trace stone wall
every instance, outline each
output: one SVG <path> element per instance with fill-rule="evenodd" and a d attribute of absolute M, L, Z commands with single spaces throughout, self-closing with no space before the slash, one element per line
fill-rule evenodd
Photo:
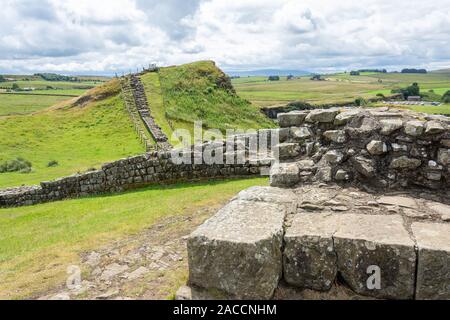
<path fill-rule="evenodd" d="M 268 170 L 272 162 L 271 157 L 259 157 L 259 159 L 250 156 L 245 146 L 242 146 L 244 153 L 243 161 L 235 161 L 231 163 L 230 159 L 237 159 L 238 149 L 239 144 L 236 139 L 232 152 L 225 142 L 212 142 L 192 147 L 183 151 L 185 160 L 190 159 L 191 164 L 181 163 L 172 161 L 172 151 L 153 152 L 104 164 L 100 170 L 78 174 L 47 182 L 43 182 L 38 186 L 32 186 L 13 188 L 0 191 L 0 207 L 8 207 L 28 205 L 105 193 L 119 192 L 155 183 L 170 183 L 182 181 L 215 178 L 239 177 L 260 174 L 262 168 Z M 195 159 L 207 149 L 214 153 L 221 154 L 221 160 L 210 163 L 195 164 Z"/>
<path fill-rule="evenodd" d="M 278 115 L 278 120 L 283 132 L 280 136 L 287 136 L 286 141 L 277 146 L 280 162 L 272 167 L 271 178 L 271 185 L 283 187 L 318 181 L 326 182 L 352 183 L 370 185 L 375 188 L 403 188 L 413 186 L 418 186 L 435 189 L 447 189 L 450 184 L 450 118 L 436 115 L 429 115 L 403 110 L 384 108 L 371 109 L 351 108 L 333 108 L 289 112 Z"/>
<path fill-rule="evenodd" d="M 156 143 L 159 150 L 168 150 L 172 149 L 168 138 L 162 130 L 156 123 L 151 113 L 151 109 L 148 103 L 144 87 L 139 77 L 135 75 L 131 75 L 129 80 L 134 98 L 136 107 L 141 118 L 150 134 L 151 134 Z"/>
<path fill-rule="evenodd" d="M 385 299 L 450 299 L 450 193 L 421 189 L 403 191 L 396 194 L 372 193 L 357 188 L 318 183 L 305 185 L 295 188 L 253 187 L 241 192 L 188 237 L 187 244 L 189 263 L 189 287 L 183 287 L 177 294 L 178 299 L 360 299 L 364 296 Z"/>

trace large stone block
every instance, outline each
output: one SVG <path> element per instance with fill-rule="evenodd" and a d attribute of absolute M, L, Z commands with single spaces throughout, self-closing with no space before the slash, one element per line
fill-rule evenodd
<path fill-rule="evenodd" d="M 395 131 L 403 127 L 403 121 L 400 119 L 388 119 L 386 120 L 380 120 L 381 125 L 381 129 L 380 133 L 384 135 L 389 135 Z"/>
<path fill-rule="evenodd" d="M 290 227 L 287 228 L 285 236 L 285 247 L 283 255 L 283 260 L 284 278 L 286 282 L 297 287 L 323 291 L 330 289 L 337 275 L 337 259 L 333 243 L 333 234 L 335 230 L 338 216 L 328 213 L 313 213 L 311 214 L 299 214 L 295 216 Z"/>
<path fill-rule="evenodd" d="M 357 293 L 380 298 L 403 299 L 412 299 L 414 295 L 416 255 L 414 244 L 404 226 L 401 216 L 395 215 L 361 215 L 350 214 L 341 216 L 338 229 L 334 235 L 334 244 L 338 259 L 338 269 L 345 282 Z M 378 289 L 371 276 L 378 276 L 371 272 L 379 272 L 380 285 Z"/>
<path fill-rule="evenodd" d="M 412 231 L 417 243 L 418 249 L 418 265 L 416 291 L 416 299 L 450 299 L 450 224 L 428 223 L 412 223 Z"/>
<path fill-rule="evenodd" d="M 410 121 L 408 122 L 407 122 L 404 129 L 406 134 L 416 137 L 422 135 L 424 131 L 424 122 L 420 121 Z"/>
<path fill-rule="evenodd" d="M 306 117 L 305 121 L 307 122 L 316 123 L 327 123 L 334 122 L 336 116 L 340 113 L 339 110 L 335 109 L 315 109 L 310 112 Z"/>
<path fill-rule="evenodd" d="M 298 143 L 281 143 L 274 147 L 274 155 L 275 159 L 278 155 L 278 158 L 282 160 L 294 158 L 300 155 L 301 149 Z"/>
<path fill-rule="evenodd" d="M 339 125 L 344 125 L 351 121 L 354 118 L 360 114 L 361 114 L 361 110 L 355 109 L 357 110 L 351 110 L 343 112 L 337 115 L 335 119 L 334 124 Z"/>
<path fill-rule="evenodd" d="M 286 213 L 285 206 L 273 203 L 235 200 L 220 210 L 215 216 L 208 220 L 195 231 L 191 235 L 188 241 L 189 273 L 189 280 L 191 284 L 208 289 L 217 289 L 241 299 L 267 299 L 271 298 L 277 286 L 282 273 L 282 249 L 283 225 Z"/>
<path fill-rule="evenodd" d="M 308 112 L 309 111 L 291 111 L 293 112 L 277 114 L 277 117 L 280 127 L 285 128 L 296 126 L 299 126 L 304 123 L 305 117 L 307 116 Z"/>
<path fill-rule="evenodd" d="M 288 213 L 295 213 L 297 209 L 297 197 L 293 191 L 281 188 L 273 187 L 269 187 L 255 186 L 242 191 L 232 200 L 253 201 L 273 203 L 283 205 L 286 209 Z"/>
<path fill-rule="evenodd" d="M 410 158 L 406 156 L 400 156 L 402 157 L 395 158 L 391 161 L 390 168 L 395 169 L 415 169 L 419 167 L 422 163 L 422 161 L 418 159 L 412 158 Z"/>
<path fill-rule="evenodd" d="M 270 174 L 270 185 L 273 187 L 286 187 L 293 186 L 300 181 L 299 171 L 300 172 L 298 165 L 295 163 L 276 163 L 271 167 Z"/>

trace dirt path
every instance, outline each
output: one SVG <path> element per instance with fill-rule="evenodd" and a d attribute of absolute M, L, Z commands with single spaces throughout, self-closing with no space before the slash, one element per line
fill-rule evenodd
<path fill-rule="evenodd" d="M 47 293 L 33 298 L 37 299 L 67 300 L 72 299 L 111 299 L 115 300 L 130 299 L 169 299 L 173 298 L 177 289 L 186 283 L 187 277 L 187 257 L 186 242 L 187 236 L 199 225 L 216 212 L 220 205 L 208 208 L 203 208 L 192 214 L 166 218 L 139 234 L 123 239 L 114 242 L 97 250 L 81 254 L 82 265 L 68 267 L 68 279 L 69 285 L 63 284 Z"/>

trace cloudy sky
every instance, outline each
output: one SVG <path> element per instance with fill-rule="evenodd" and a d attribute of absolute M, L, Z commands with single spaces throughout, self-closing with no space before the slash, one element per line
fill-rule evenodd
<path fill-rule="evenodd" d="M 406 67 L 424 67 L 432 69 L 450 67 L 450 0 L 360 0 L 356 1 L 332 0 L 106 0 L 0 0 L 0 73 L 13 72 L 23 73 L 49 71 L 71 73 L 122 72 L 155 62 L 161 65 L 177 64 L 204 59 L 214 60 L 225 70 L 245 70 L 269 68 L 306 70 L 319 72 L 366 67 L 384 67 L 390 70 Z"/>

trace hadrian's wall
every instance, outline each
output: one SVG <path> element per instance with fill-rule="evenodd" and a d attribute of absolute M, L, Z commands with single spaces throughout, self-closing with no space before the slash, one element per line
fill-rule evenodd
<path fill-rule="evenodd" d="M 104 193 L 118 192 L 153 183 L 165 183 L 204 178 L 220 178 L 258 174 L 261 168 L 268 168 L 272 163 L 272 159 L 266 155 L 252 155 L 253 146 L 259 146 L 262 141 L 267 142 L 268 148 L 276 140 L 278 144 L 273 150 L 273 158 L 280 160 L 271 168 L 271 186 L 293 186 L 300 183 L 308 183 L 316 181 L 371 185 L 375 188 L 395 189 L 413 186 L 420 186 L 432 189 L 448 189 L 450 182 L 450 118 L 385 108 L 371 109 L 349 108 L 333 108 L 308 111 L 297 111 L 278 115 L 280 129 L 259 130 L 258 134 L 238 137 L 231 151 L 225 143 L 218 142 L 202 144 L 200 153 L 208 149 L 219 148 L 223 157 L 220 162 L 195 164 L 199 146 L 191 148 L 188 155 L 192 164 L 177 164 L 172 161 L 170 151 L 150 153 L 105 164 L 100 170 L 75 175 L 48 182 L 42 182 L 39 186 L 21 187 L 0 191 L 0 207 L 20 206 Z M 243 162 L 229 161 L 230 156 L 244 158 Z"/>
<path fill-rule="evenodd" d="M 333 108 L 308 111 L 296 111 L 277 115 L 282 130 L 280 136 L 285 136 L 286 141 L 278 146 L 280 162 L 272 167 L 271 186 L 293 186 L 299 183 L 315 182 L 313 181 L 363 184 L 385 189 L 401 188 L 419 186 L 434 189 L 448 188 L 450 184 L 450 118 L 443 116 L 422 114 L 403 110 L 383 108 L 371 109 L 350 108 L 344 109 Z"/>
<path fill-rule="evenodd" d="M 273 161 L 269 156 L 256 158 L 250 157 L 245 148 L 245 142 L 249 145 L 249 138 L 235 138 L 234 143 L 213 142 L 203 144 L 183 150 L 183 163 L 172 160 L 172 152 L 168 151 L 160 152 L 153 152 L 108 163 L 99 170 L 78 174 L 47 182 L 43 182 L 39 185 L 7 189 L 0 192 L 0 207 L 8 207 L 28 205 L 65 199 L 81 197 L 98 194 L 119 192 L 151 184 L 179 182 L 179 181 L 247 176 L 260 174 L 262 168 L 268 169 Z M 213 158 L 211 163 L 195 161 L 203 154 L 217 154 Z M 267 138 L 272 130 L 266 130 L 267 134 L 261 135 Z"/>
<path fill-rule="evenodd" d="M 319 299 L 359 299 L 363 296 L 385 299 L 450 299 L 450 151 L 449 118 L 384 108 L 380 109 L 332 109 L 285 113 L 278 115 L 283 141 L 275 149 L 279 154 L 279 162 L 273 165 L 270 173 L 271 187 L 254 187 L 243 191 L 192 233 L 187 239 L 189 267 L 189 286 L 181 287 L 177 294 L 177 299 L 281 299 Z"/>

